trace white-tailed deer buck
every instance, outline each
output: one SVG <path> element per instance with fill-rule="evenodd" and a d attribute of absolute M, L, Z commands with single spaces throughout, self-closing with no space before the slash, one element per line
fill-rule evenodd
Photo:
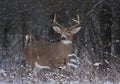
<path fill-rule="evenodd" d="M 80 22 L 78 14 L 77 16 L 77 20 L 73 19 L 72 20 L 78 24 L 76 24 L 74 25 L 69 28 L 67 28 L 59 24 L 56 20 L 56 16 L 55 14 L 53 21 L 53 22 L 55 26 L 53 26 L 53 30 L 61 35 L 60 41 L 58 42 L 48 42 L 41 40 L 37 40 L 39 41 L 35 40 L 35 39 L 33 35 L 27 35 L 26 38 L 26 42 L 25 46 L 26 45 L 24 49 L 24 53 L 26 61 L 26 63 L 32 66 L 33 69 L 35 66 L 35 64 L 38 64 L 42 66 L 48 66 L 52 69 L 58 68 L 61 65 L 66 64 L 66 63 L 68 60 L 68 54 L 70 54 L 72 46 L 73 34 L 76 34 L 81 28 L 80 26 L 79 28 Z"/>

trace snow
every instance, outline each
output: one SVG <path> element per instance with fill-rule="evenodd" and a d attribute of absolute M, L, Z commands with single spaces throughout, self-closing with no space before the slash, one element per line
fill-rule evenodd
<path fill-rule="evenodd" d="M 8 75 L 4 72 L 6 71 L 2 69 L 0 71 L 0 75 L 3 75 L 4 77 Z"/>
<path fill-rule="evenodd" d="M 119 43 L 120 41 L 120 40 L 116 40 L 116 43 Z"/>
<path fill-rule="evenodd" d="M 67 63 L 68 66 L 72 67 L 77 68 L 78 66 L 72 63 Z"/>
<path fill-rule="evenodd" d="M 17 70 L 13 67 L 11 67 L 12 71 L 7 71 L 3 69 L 0 69 L 0 84 L 95 84 L 90 82 L 88 77 L 84 78 L 79 78 L 79 75 L 85 76 L 84 75 L 84 72 L 83 75 L 81 73 L 79 74 L 79 69 L 80 71 L 81 72 L 82 72 L 83 66 L 81 66 L 81 62 L 82 63 L 81 61 L 85 62 L 86 61 L 81 60 L 73 53 L 74 54 L 70 54 L 67 56 L 71 58 L 69 62 L 68 62 L 66 66 L 65 65 L 58 67 L 60 68 L 67 71 L 70 71 L 71 69 L 70 70 L 66 68 L 71 68 L 72 66 L 72 71 L 74 72 L 70 72 L 70 74 L 73 73 L 74 75 L 75 76 L 71 75 L 69 76 L 59 73 L 59 71 L 49 72 L 45 72 L 41 70 L 44 69 L 42 70 L 46 69 L 49 71 L 50 67 L 48 66 L 42 66 L 37 63 L 35 63 L 36 69 L 34 69 L 33 72 L 31 68 L 25 68 L 25 70 L 19 71 L 19 67 Z M 113 82 L 105 80 L 103 83 L 103 80 L 95 79 L 96 80 L 98 84 L 120 84 L 120 82 Z M 94 63 L 94 66 L 98 66 L 97 67 L 101 65 L 103 63 L 99 62 Z M 86 70 L 85 73 L 89 72 L 90 75 L 92 73 L 88 71 L 90 70 Z M 47 80 L 44 81 L 42 80 L 45 76 Z M 22 68 L 24 68 L 24 66 L 19 66 Z M 39 75 L 40 75 L 40 77 L 36 76 Z M 79 64 L 81 67 L 79 68 Z M 29 67 L 28 65 L 27 67 Z M 109 69 L 108 67 L 107 69 Z"/>
<path fill-rule="evenodd" d="M 6 81 L 0 81 L 0 84 L 61 84 L 60 82 L 53 79 L 51 79 L 45 82 L 35 80 L 37 81 L 33 83 L 29 81 L 20 82 L 16 82 L 10 83 Z M 89 83 L 86 79 L 86 82 L 83 83 L 78 80 L 73 81 L 75 80 L 71 81 L 73 80 L 69 81 L 66 81 L 64 80 L 63 79 L 62 84 L 92 84 L 93 83 Z M 104 82 L 100 81 L 102 82 L 97 83 L 100 84 L 120 84 L 120 82 L 115 83 L 113 82 L 108 81 Z"/>
<path fill-rule="evenodd" d="M 77 56 L 74 54 L 68 54 L 68 57 Z"/>
<path fill-rule="evenodd" d="M 76 62 L 76 60 L 74 59 L 70 59 L 70 62 Z"/>
<path fill-rule="evenodd" d="M 109 61 L 105 59 L 104 61 L 108 64 L 109 64 Z"/>
<path fill-rule="evenodd" d="M 17 77 L 13 75 L 11 74 L 13 73 L 10 73 L 10 77 L 5 70 L 1 69 L 0 72 L 0 74 L 5 74 L 6 77 L 4 77 L 0 76 L 0 84 L 62 84 L 60 83 L 65 84 L 92 84 L 94 83 L 90 83 L 88 79 L 83 80 L 85 79 L 82 80 L 82 81 L 78 79 L 76 79 L 78 80 L 74 79 L 70 80 L 72 79 L 68 80 L 66 79 L 70 78 L 59 73 L 57 73 L 58 76 L 62 78 L 57 79 L 57 80 L 48 76 L 51 74 L 57 74 L 54 72 L 55 73 L 46 74 L 48 78 L 48 80 L 44 82 L 39 78 L 35 77 L 34 76 L 32 73 L 29 73 L 28 75 L 21 77 L 23 76 L 17 76 Z M 103 82 L 101 79 L 99 82 L 98 80 L 98 84 L 120 84 L 120 82 L 115 82 L 107 81 Z M 46 66 L 41 66 L 36 63 L 37 67 L 41 68 L 39 69 L 45 68 L 49 68 Z M 93 65 L 97 65 L 96 66 L 102 63 L 96 63 Z"/>
<path fill-rule="evenodd" d="M 29 39 L 28 35 L 26 35 L 25 38 L 28 39 Z"/>
<path fill-rule="evenodd" d="M 0 75 L 2 73 L 6 73 L 5 72 L 2 68 L 0 71 Z"/>
<path fill-rule="evenodd" d="M 67 67 L 65 66 L 59 66 L 60 69 L 65 69 Z"/>
<path fill-rule="evenodd" d="M 36 62 L 35 64 L 36 68 L 43 69 L 50 69 L 50 67 L 48 66 L 42 66 L 40 65 Z"/>
<path fill-rule="evenodd" d="M 37 75 L 38 72 L 43 69 L 50 69 L 50 67 L 48 66 L 43 66 L 39 65 L 36 61 L 35 66 L 35 67 L 33 71 L 34 75 Z"/>
<path fill-rule="evenodd" d="M 102 64 L 100 63 L 93 63 L 95 64 L 93 65 L 98 67 L 98 66 Z"/>

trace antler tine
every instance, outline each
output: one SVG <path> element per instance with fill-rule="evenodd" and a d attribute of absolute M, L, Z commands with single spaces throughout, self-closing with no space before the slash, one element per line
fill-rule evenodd
<path fill-rule="evenodd" d="M 56 21 L 56 13 L 54 16 L 53 22 L 54 24 L 59 26 L 59 27 L 63 28 L 63 26 Z"/>
<path fill-rule="evenodd" d="M 55 25 L 56 21 L 56 13 L 54 16 L 53 22 Z"/>
<path fill-rule="evenodd" d="M 79 26 L 80 22 L 80 18 L 78 14 L 76 15 L 77 16 L 77 20 L 75 19 L 73 19 L 71 20 L 75 22 L 78 23 L 70 27 L 73 28 L 77 26 Z"/>

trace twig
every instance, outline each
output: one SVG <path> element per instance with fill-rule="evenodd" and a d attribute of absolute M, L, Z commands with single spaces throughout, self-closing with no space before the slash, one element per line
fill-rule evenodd
<path fill-rule="evenodd" d="M 16 44 L 6 51 L 6 55 L 3 55 L 3 56 L 0 61 L 0 65 L 1 64 L 3 60 L 8 54 L 8 53 L 16 47 L 16 45 L 22 41 L 22 39 L 20 39 L 20 41 L 19 39 L 17 43 L 16 41 Z"/>
<path fill-rule="evenodd" d="M 86 21 L 86 20 L 91 13 L 93 13 L 96 8 L 100 5 L 101 5 L 101 2 L 102 4 L 104 0 L 99 1 L 97 4 L 95 4 L 91 10 L 86 14 L 82 21 L 82 22 Z"/>
<path fill-rule="evenodd" d="M 90 11 L 85 15 L 87 16 L 92 13 L 95 9 L 97 7 L 105 0 L 101 0 L 101 1 L 94 5 L 91 11 Z"/>

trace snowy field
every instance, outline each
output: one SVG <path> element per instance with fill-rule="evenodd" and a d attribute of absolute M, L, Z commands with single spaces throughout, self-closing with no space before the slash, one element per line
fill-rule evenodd
<path fill-rule="evenodd" d="M 80 61 L 80 60 L 75 54 L 71 54 L 67 56 L 71 57 L 70 61 L 68 62 L 66 66 L 62 66 L 59 68 L 61 68 L 66 72 L 62 73 L 58 70 L 58 69 L 54 71 L 50 71 L 49 69 L 50 68 L 45 66 L 41 66 L 37 64 L 36 65 L 36 69 L 33 70 L 33 72 L 29 66 L 26 67 L 20 66 L 19 67 L 14 65 L 13 67 L 12 65 L 12 67 L 5 70 L 6 69 L 0 69 L 0 84 L 120 84 L 120 82 L 116 80 L 112 81 L 106 80 L 106 78 L 100 79 L 99 78 L 96 74 L 96 76 L 92 76 L 90 70 L 91 70 L 89 66 L 87 70 L 84 69 L 84 67 L 85 65 L 82 66 L 82 61 Z M 98 66 L 102 63 L 95 63 L 94 66 L 96 67 L 100 67 Z M 7 63 L 6 65 L 8 66 L 2 65 L 6 67 L 9 67 Z"/>

